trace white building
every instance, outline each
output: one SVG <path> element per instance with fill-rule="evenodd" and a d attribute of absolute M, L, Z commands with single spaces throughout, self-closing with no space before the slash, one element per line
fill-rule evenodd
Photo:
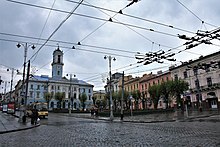
<path fill-rule="evenodd" d="M 203 57 L 203 56 L 196 60 L 182 63 L 182 65 L 175 67 L 170 68 L 171 73 L 171 77 L 174 79 L 178 78 L 183 80 L 189 83 L 189 91 L 187 91 L 184 95 L 188 101 L 188 105 L 192 107 L 193 108 L 199 108 L 200 106 L 205 109 L 215 109 L 220 107 L 220 52 L 218 52 L 211 54 Z"/>
<path fill-rule="evenodd" d="M 82 104 L 79 99 L 82 94 L 86 94 L 87 98 L 86 102 L 85 103 L 85 109 L 91 107 L 93 103 L 92 99 L 93 93 L 93 85 L 89 84 L 86 82 L 78 79 L 70 75 L 70 78 L 63 77 L 63 53 L 58 47 L 53 53 L 52 72 L 52 78 L 47 75 L 43 75 L 39 76 L 35 75 L 31 76 L 28 83 L 28 90 L 27 105 L 36 102 L 46 102 L 45 98 L 45 94 L 49 92 L 52 96 L 52 98 L 49 104 L 49 109 L 57 108 L 61 107 L 62 108 L 82 109 Z M 59 92 L 64 93 L 64 97 L 65 97 L 61 103 L 61 105 L 55 98 L 55 94 Z M 22 89 L 23 88 L 18 89 L 21 91 Z M 22 92 L 18 92 L 19 95 Z M 24 102 L 24 97 L 23 100 L 20 100 Z"/>

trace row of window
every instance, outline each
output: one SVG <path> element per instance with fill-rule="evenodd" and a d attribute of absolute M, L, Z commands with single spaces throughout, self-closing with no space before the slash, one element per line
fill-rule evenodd
<path fill-rule="evenodd" d="M 161 83 L 169 80 L 169 77 L 164 78 L 166 79 L 162 78 L 157 80 L 158 81 L 154 81 L 152 82 L 154 86 L 156 83 L 159 84 Z M 141 89 L 142 87 L 142 91 L 144 91 L 144 86 L 146 90 L 147 89 L 149 89 L 147 88 L 150 87 L 151 85 L 150 81 L 148 84 L 147 83 L 143 84 L 142 85 Z M 161 81 L 161 82 L 160 83 L 160 81 Z M 146 86 L 149 85 L 147 86 L 149 87 Z"/>
<path fill-rule="evenodd" d="M 47 86 L 45 85 L 37 85 L 36 90 L 40 90 L 40 89 L 42 86 L 44 90 L 47 90 Z M 34 85 L 31 84 L 30 87 L 30 89 L 34 90 L 32 89 L 34 89 Z"/>
<path fill-rule="evenodd" d="M 207 77 L 206 79 L 207 83 L 207 86 L 210 87 L 213 85 L 212 82 L 212 78 L 211 77 Z M 200 87 L 200 84 L 198 79 L 196 79 L 195 82 L 195 87 L 198 88 Z"/>
<path fill-rule="evenodd" d="M 136 90 L 139 88 L 138 84 L 135 84 L 131 85 L 125 86 L 125 90 L 127 91 L 131 91 Z"/>
<path fill-rule="evenodd" d="M 203 70 L 202 68 L 203 71 L 204 69 L 206 72 L 210 72 L 210 65 L 205 65 Z M 201 68 L 193 68 L 193 70 L 194 76 L 198 75 L 198 70 Z M 184 71 L 183 74 L 184 78 L 188 78 L 189 76 L 187 71 Z M 220 62 L 218 62 L 218 67 L 215 67 L 219 69 L 220 69 Z"/>
<path fill-rule="evenodd" d="M 45 88 L 44 89 L 44 90 L 48 90 L 47 89 L 48 86 L 44 85 L 37 85 L 37 86 L 36 90 L 40 90 L 41 87 Z M 53 90 L 54 90 L 56 89 L 54 88 L 58 88 L 56 90 L 60 90 L 61 90 L 60 86 L 56 86 L 52 85 L 51 88 Z M 86 89 L 84 88 L 79 88 L 79 92 L 85 93 L 86 91 Z M 34 90 L 32 89 L 34 89 L 34 85 L 32 84 L 31 83 L 30 89 Z M 75 87 L 72 88 L 74 89 L 72 90 L 77 91 L 77 88 Z M 91 93 L 91 89 L 88 89 L 88 93 Z M 62 90 L 65 91 L 65 88 Z"/>
<path fill-rule="evenodd" d="M 29 96 L 31 98 L 41 98 L 47 93 L 45 92 L 44 91 L 43 96 L 40 95 L 41 93 L 37 91 L 37 92 L 30 91 Z M 77 94 L 75 93 L 74 92 L 73 98 L 77 98 Z M 56 94 L 54 92 L 52 92 L 51 91 L 52 97 Z M 91 95 L 88 95 L 88 99 L 91 100 Z"/>

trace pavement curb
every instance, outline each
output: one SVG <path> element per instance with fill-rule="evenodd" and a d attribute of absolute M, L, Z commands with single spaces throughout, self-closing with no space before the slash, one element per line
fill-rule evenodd
<path fill-rule="evenodd" d="M 70 117 L 83 118 L 87 119 L 98 120 L 107 121 L 115 123 L 124 123 L 122 122 L 131 123 L 156 123 L 171 122 L 191 122 L 195 121 L 206 122 L 206 121 L 213 122 L 220 122 L 220 120 L 218 119 L 212 119 L 210 118 L 209 120 L 209 117 L 214 116 L 217 114 L 212 114 L 210 115 L 205 115 L 190 117 L 182 119 L 166 120 L 154 120 L 150 121 L 136 120 L 122 120 L 124 121 L 118 120 L 113 120 L 113 121 L 107 118 L 97 118 L 99 117 L 95 118 L 90 117 L 76 116 L 68 116 Z M 203 119 L 204 118 L 206 119 Z"/>
<path fill-rule="evenodd" d="M 39 124 L 33 126 L 22 128 L 12 130 L 2 131 L 1 130 L 0 134 L 8 133 L 20 131 L 26 130 L 38 127 L 41 125 Z"/>

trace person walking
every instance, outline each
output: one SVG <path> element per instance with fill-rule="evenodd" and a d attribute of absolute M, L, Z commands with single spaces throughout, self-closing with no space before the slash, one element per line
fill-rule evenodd
<path fill-rule="evenodd" d="M 33 111 L 33 119 L 35 126 L 37 124 L 38 114 L 38 109 L 37 111 L 36 106 L 35 104 Z"/>
<path fill-rule="evenodd" d="M 93 119 L 94 115 L 94 108 L 92 106 L 91 112 L 91 116 Z"/>

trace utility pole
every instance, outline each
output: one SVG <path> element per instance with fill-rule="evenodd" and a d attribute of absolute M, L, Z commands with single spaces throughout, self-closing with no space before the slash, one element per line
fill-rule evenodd
<path fill-rule="evenodd" d="M 32 49 L 35 49 L 35 46 L 30 44 L 29 46 L 27 43 L 23 44 L 18 43 L 16 46 L 18 47 L 16 48 L 20 48 L 22 45 L 24 48 L 24 56 L 23 71 L 23 76 L 22 85 L 22 89 L 21 96 L 24 101 L 25 101 L 24 98 L 25 100 L 25 96 L 26 94 L 24 92 L 25 78 L 26 63 L 27 53 L 28 48 L 31 46 Z M 21 115 L 21 110 L 20 113 L 19 121 L 22 121 L 20 120 L 22 113 Z M 25 107 L 26 107 L 26 101 L 25 103 Z M 26 110 L 25 111 L 24 116 L 26 112 Z M 19 107 L 21 105 L 20 103 Z M 25 108 L 23 108 L 25 109 L 27 109 Z"/>
<path fill-rule="evenodd" d="M 12 99 L 12 92 L 13 82 L 14 70 L 16 69 L 12 68 L 12 72 L 11 81 L 10 94 L 10 102 Z"/>
<path fill-rule="evenodd" d="M 22 88 L 22 94 L 21 94 L 24 99 L 24 94 L 25 96 L 24 91 L 25 77 L 26 62 L 27 56 L 27 51 L 30 46 L 31 46 L 32 49 L 35 49 L 35 46 L 30 44 L 29 46 L 27 43 L 23 44 L 19 44 L 19 43 L 16 45 L 18 49 L 19 48 L 22 46 L 24 47 L 24 58 L 23 69 L 23 73 Z"/>
<path fill-rule="evenodd" d="M 122 90 L 121 103 L 121 121 L 123 121 L 124 113 L 123 115 L 124 103 L 123 105 L 124 97 L 124 72 L 123 70 L 122 79 Z"/>
<path fill-rule="evenodd" d="M 197 83 L 196 87 L 198 96 L 199 106 L 199 110 L 201 113 L 202 109 L 202 99 L 200 90 L 200 86 L 198 76 L 198 66 L 196 66 L 196 68 L 195 66 L 193 70 L 195 70 L 195 75 Z"/>
<path fill-rule="evenodd" d="M 108 57 L 109 61 L 109 73 L 110 79 L 109 83 L 110 87 L 109 86 L 110 94 L 110 121 L 113 121 L 114 118 L 113 113 L 113 107 L 112 94 L 112 90 L 111 79 L 112 81 L 111 75 L 112 77 L 111 72 L 111 60 L 113 59 L 114 62 L 116 59 L 110 56 L 105 56 L 104 59 L 107 59 Z"/>
<path fill-rule="evenodd" d="M 25 97 L 24 108 L 25 106 L 24 111 L 24 115 L 22 119 L 25 124 L 26 120 L 26 116 L 27 104 L 28 90 L 29 77 L 30 71 L 30 60 L 28 60 L 28 67 L 27 72 L 26 85 L 25 93 Z"/>
<path fill-rule="evenodd" d="M 72 107 L 73 110 L 73 105 L 72 92 L 72 74 L 70 74 L 70 87 L 69 92 L 70 90 L 69 98 L 71 102 L 71 106 L 69 104 L 69 114 L 71 114 L 71 110 L 72 112 L 71 107 Z"/>

